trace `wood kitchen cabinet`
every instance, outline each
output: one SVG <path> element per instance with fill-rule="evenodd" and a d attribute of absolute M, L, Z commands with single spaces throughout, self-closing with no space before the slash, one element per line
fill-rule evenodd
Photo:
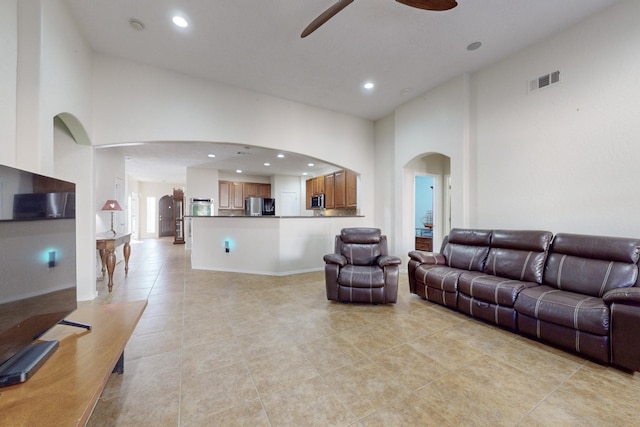
<path fill-rule="evenodd" d="M 231 209 L 244 209 L 244 186 L 242 182 L 231 182 L 231 189 L 232 187 L 231 196 L 232 194 L 231 201 Z"/>
<path fill-rule="evenodd" d="M 341 170 L 334 173 L 334 209 L 346 208 L 346 182 L 345 171 Z"/>
<path fill-rule="evenodd" d="M 227 181 L 219 181 L 219 186 L 218 197 L 219 201 L 218 206 L 219 209 L 232 209 L 236 210 L 240 209 L 244 209 L 244 201 L 246 197 L 252 197 L 271 198 L 271 184 Z"/>
<path fill-rule="evenodd" d="M 231 193 L 230 182 L 226 181 L 219 181 L 218 202 L 218 209 L 231 209 Z"/>
<path fill-rule="evenodd" d="M 219 189 L 218 198 L 219 200 L 218 209 L 244 209 L 244 193 L 243 182 L 219 181 Z"/>
<path fill-rule="evenodd" d="M 357 207 L 357 175 L 352 172 L 347 170 L 345 173 L 345 188 L 346 208 L 353 208 Z"/>
<path fill-rule="evenodd" d="M 325 194 L 325 208 L 330 209 L 335 209 L 334 188 L 335 190 L 334 183 L 334 174 L 329 174 L 324 176 Z"/>
<path fill-rule="evenodd" d="M 243 194 L 244 198 L 251 197 L 258 197 L 258 184 L 256 183 L 244 182 L 243 184 L 242 182 L 243 190 Z"/>
<path fill-rule="evenodd" d="M 257 188 L 257 197 L 264 198 L 271 198 L 271 184 L 263 184 L 259 183 Z"/>
<path fill-rule="evenodd" d="M 320 195 L 325 193 L 325 178 L 324 176 L 320 176 L 312 179 L 313 190 L 313 194 L 316 195 Z"/>
<path fill-rule="evenodd" d="M 306 182 L 306 207 L 307 211 L 312 209 L 311 204 L 311 197 L 313 194 L 313 183 L 312 179 L 308 179 Z"/>

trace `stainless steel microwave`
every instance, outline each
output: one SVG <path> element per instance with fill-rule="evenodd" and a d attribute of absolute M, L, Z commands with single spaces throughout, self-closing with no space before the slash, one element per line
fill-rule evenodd
<path fill-rule="evenodd" d="M 325 206 L 325 198 L 324 194 L 320 194 L 322 195 L 317 195 L 311 196 L 311 208 L 313 209 L 317 209 L 324 208 Z"/>

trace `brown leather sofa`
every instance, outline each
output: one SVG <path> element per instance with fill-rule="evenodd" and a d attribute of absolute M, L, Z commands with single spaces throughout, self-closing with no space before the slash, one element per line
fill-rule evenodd
<path fill-rule="evenodd" d="M 341 230 L 341 234 L 335 237 L 335 253 L 324 255 L 327 299 L 343 302 L 357 302 L 378 304 L 395 303 L 397 299 L 400 257 L 389 256 L 386 236 L 382 235 L 380 229 L 374 228 L 346 228 Z"/>
<path fill-rule="evenodd" d="M 440 253 L 411 251 L 408 267 L 410 291 L 426 299 L 452 308 L 474 317 L 487 321 L 604 363 L 609 363 L 631 371 L 640 371 L 640 283 L 639 275 L 640 239 L 569 234 L 563 233 L 554 236 L 549 231 L 515 230 L 485 230 L 453 229 L 444 241 Z"/>

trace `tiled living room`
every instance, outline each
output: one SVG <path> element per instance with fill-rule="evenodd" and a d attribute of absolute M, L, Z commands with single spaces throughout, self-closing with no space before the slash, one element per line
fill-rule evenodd
<path fill-rule="evenodd" d="M 615 425 L 637 425 L 639 377 L 579 357 L 456 313 L 409 293 L 406 272 L 402 272 L 397 304 L 380 305 L 343 304 L 327 301 L 322 271 L 282 277 L 191 270 L 189 251 L 167 239 L 150 239 L 133 242 L 128 278 L 119 264 L 116 268 L 113 293 L 108 293 L 104 281 L 97 282 L 100 295 L 96 300 L 80 304 L 99 304 L 148 299 L 148 305 L 126 349 L 124 375 L 112 374 L 88 425 L 93 426 L 309 426 L 504 425 L 508 426 Z"/>

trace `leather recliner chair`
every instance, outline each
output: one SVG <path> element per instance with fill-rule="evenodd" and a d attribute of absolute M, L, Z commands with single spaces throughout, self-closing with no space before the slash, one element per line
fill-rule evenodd
<path fill-rule="evenodd" d="M 346 228 L 341 230 L 341 234 L 335 237 L 335 253 L 324 255 L 327 299 L 342 302 L 357 302 L 378 304 L 395 303 L 397 298 L 400 258 L 388 255 L 387 239 L 378 228 Z"/>

